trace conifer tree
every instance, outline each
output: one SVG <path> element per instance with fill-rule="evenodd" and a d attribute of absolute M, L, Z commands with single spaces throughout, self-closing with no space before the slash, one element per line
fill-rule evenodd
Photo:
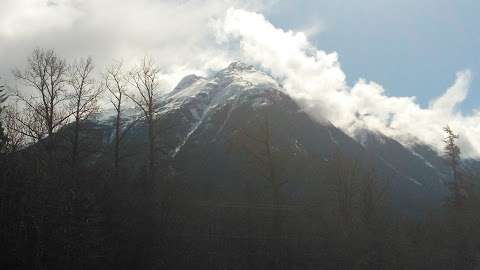
<path fill-rule="evenodd" d="M 461 207 L 465 196 L 463 184 L 461 180 L 460 169 L 460 157 L 461 151 L 455 141 L 459 139 L 459 135 L 454 133 L 454 132 L 449 126 L 445 126 L 444 130 L 446 134 L 446 138 L 444 140 L 445 145 L 444 152 L 444 156 L 448 163 L 450 167 L 452 172 L 453 180 L 451 187 L 453 195 L 453 200 L 452 202 L 455 207 Z"/>

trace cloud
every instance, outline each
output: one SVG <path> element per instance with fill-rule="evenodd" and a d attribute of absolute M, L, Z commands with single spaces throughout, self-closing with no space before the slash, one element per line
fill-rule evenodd
<path fill-rule="evenodd" d="M 469 115 L 465 115 L 455 110 L 456 106 L 466 98 L 472 78 L 471 72 L 467 70 L 458 72 L 454 84 L 440 97 L 432 101 L 429 107 L 423 108 L 416 102 L 415 97 L 398 97 L 388 96 L 381 85 L 361 79 L 352 86 L 347 85 L 346 76 L 341 67 L 336 52 L 328 53 L 312 46 L 303 32 L 285 31 L 274 26 L 260 14 L 232 8 L 227 13 L 221 24 L 221 29 L 217 31 L 220 41 L 238 43 L 241 57 L 270 71 L 273 75 L 282 80 L 288 94 L 295 98 L 309 114 L 320 120 L 326 118 L 342 129 L 353 135 L 358 129 L 366 128 L 378 131 L 395 138 L 407 146 L 416 142 L 427 143 L 440 152 L 442 151 L 443 127 L 448 124 L 461 135 L 459 142 L 465 157 L 480 157 L 480 111 L 476 111 Z"/>
<path fill-rule="evenodd" d="M 453 85 L 440 97 L 433 100 L 428 107 L 422 108 L 413 97 L 389 97 L 381 85 L 361 78 L 353 85 L 348 85 L 336 52 L 327 53 L 309 43 L 308 36 L 319 30 L 317 22 L 301 31 L 285 31 L 274 26 L 259 13 L 271 7 L 276 1 L 246 0 L 165 0 L 161 1 L 139 0 L 3 0 L 0 12 L 0 76 L 9 79 L 10 69 L 25 64 L 26 57 L 36 47 L 52 48 L 68 59 L 84 56 L 93 56 L 99 69 L 114 59 L 125 59 L 127 66 L 147 53 L 157 59 L 163 71 L 164 87 L 166 92 L 184 76 L 191 73 L 203 75 L 226 66 L 229 62 L 239 59 L 259 65 L 281 80 L 286 90 L 306 111 L 319 120 L 326 118 L 350 134 L 361 128 L 377 130 L 406 144 L 418 141 L 428 143 L 440 151 L 443 137 L 442 127 L 448 124 L 461 135 L 460 142 L 465 156 L 480 158 L 480 109 L 466 116 L 455 109 L 466 97 L 473 76 L 468 70 L 459 72 Z"/>
<path fill-rule="evenodd" d="M 167 89 L 184 75 L 194 72 L 199 73 L 224 67 L 231 60 L 227 51 L 216 43 L 214 30 L 210 25 L 214 20 L 224 16 L 227 8 L 234 7 L 258 11 L 270 6 L 275 1 L 247 0 L 164 0 L 160 1 L 140 0 L 3 0 L 0 12 L 0 76 L 11 80 L 10 71 L 13 67 L 25 64 L 27 55 L 36 47 L 53 48 L 61 55 L 69 59 L 89 55 L 93 56 L 98 67 L 102 68 L 113 59 L 123 59 L 127 62 L 136 61 L 146 54 L 152 55 L 160 63 L 165 74 L 165 88 Z"/>
<path fill-rule="evenodd" d="M 459 72 L 457 74 L 457 79 L 454 84 L 444 93 L 444 95 L 436 99 L 431 103 L 430 108 L 436 111 L 442 111 L 448 114 L 452 113 L 457 105 L 464 101 L 468 93 L 469 86 L 472 79 L 472 75 L 470 71 L 466 70 L 467 71 Z"/>

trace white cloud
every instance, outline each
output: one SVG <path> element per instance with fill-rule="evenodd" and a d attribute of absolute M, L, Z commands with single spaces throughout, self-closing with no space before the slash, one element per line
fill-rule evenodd
<path fill-rule="evenodd" d="M 466 98 L 472 77 L 470 70 L 458 72 L 455 83 L 440 97 L 434 100 L 428 108 L 423 108 L 416 102 L 415 97 L 394 97 L 386 95 L 383 87 L 379 84 L 361 79 L 353 86 L 347 86 L 346 77 L 341 67 L 336 53 L 327 53 L 312 46 L 303 32 L 284 31 L 275 27 L 260 14 L 237 9 L 229 9 L 219 32 L 222 41 L 239 42 L 241 57 L 261 66 L 283 80 L 286 91 L 298 101 L 311 115 L 320 119 L 324 117 L 351 134 L 359 128 L 373 129 L 395 138 L 406 145 L 418 141 L 426 143 L 442 152 L 443 127 L 448 124 L 461 135 L 460 144 L 465 157 L 480 157 L 480 112 L 476 112 L 471 115 L 464 115 L 460 112 L 455 111 L 455 107 Z"/>
<path fill-rule="evenodd" d="M 128 64 L 148 54 L 157 59 L 164 71 L 165 89 L 169 90 L 182 76 L 191 73 L 205 74 L 210 70 L 219 70 L 235 59 L 241 59 L 261 66 L 283 81 L 285 88 L 310 114 L 318 119 L 325 117 L 341 128 L 350 133 L 357 129 L 366 127 L 380 131 L 406 144 L 412 142 L 412 138 L 425 142 L 441 150 L 442 138 L 442 127 L 448 124 L 461 135 L 461 147 L 466 156 L 480 157 L 480 110 L 466 116 L 454 108 L 466 98 L 472 76 L 469 71 L 458 72 L 455 82 L 444 95 L 432 101 L 429 107 L 421 108 L 413 97 L 392 97 L 387 95 L 381 85 L 361 79 L 353 86 L 348 85 L 336 53 L 328 53 L 312 46 L 307 35 L 314 35 L 319 27 L 306 27 L 304 32 L 286 31 L 275 27 L 257 12 L 269 7 L 275 0 L 266 1 L 256 0 L 166 0 L 160 1 L 138 0 L 3 0 L 0 16 L 0 77 L 7 77 L 11 68 L 24 64 L 27 55 L 36 47 L 54 48 L 60 54 L 70 58 L 89 55 L 93 56 L 99 69 L 114 59 L 124 59 Z"/>
<path fill-rule="evenodd" d="M 446 91 L 444 95 L 436 99 L 431 103 L 430 107 L 432 110 L 445 112 L 446 114 L 450 114 L 454 112 L 455 107 L 459 104 L 464 101 L 468 93 L 468 91 L 472 77 L 471 71 L 467 71 L 459 72 L 457 74 L 457 79 L 454 85 L 453 85 Z"/>
<path fill-rule="evenodd" d="M 214 20 L 224 16 L 229 7 L 247 8 L 251 10 L 261 10 L 275 1 L 247 0 L 164 0 L 160 1 L 138 0 L 2 0 L 0 11 L 0 77 L 11 79 L 10 70 L 25 63 L 26 57 L 35 47 L 54 48 L 60 55 L 70 58 L 90 55 L 94 58 L 99 69 L 114 59 L 124 59 L 128 64 L 148 54 L 157 59 L 165 72 L 166 88 L 186 74 L 194 72 L 200 73 L 210 69 L 222 68 L 231 61 L 226 50 L 216 43 L 214 31 L 210 25 Z"/>
<path fill-rule="evenodd" d="M 53 31 L 61 31 L 70 28 L 73 22 L 81 16 L 81 12 L 71 5 L 66 1 L 8 1 L 2 3 L 2 11 L 0 11 L 0 34 L 2 40 L 6 40 L 18 38 L 25 38 L 30 36 L 34 33 L 41 34 Z"/>

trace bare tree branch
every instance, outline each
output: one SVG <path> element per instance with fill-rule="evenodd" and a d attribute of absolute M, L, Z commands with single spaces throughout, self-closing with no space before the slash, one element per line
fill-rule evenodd
<path fill-rule="evenodd" d="M 152 59 L 148 57 L 144 57 L 144 58 L 140 65 L 136 67 L 129 73 L 128 80 L 129 84 L 134 88 L 134 93 L 125 93 L 125 95 L 135 103 L 137 107 L 139 107 L 143 113 L 146 121 L 148 132 L 148 141 L 149 147 L 148 162 L 149 160 L 148 170 L 149 180 L 153 181 L 155 165 L 155 153 L 156 133 L 153 126 L 153 121 L 154 119 L 156 102 L 160 85 L 159 74 L 160 76 L 160 70 Z"/>
<path fill-rule="evenodd" d="M 16 79 L 21 81 L 27 88 L 17 92 L 17 99 L 29 110 L 28 114 L 34 114 L 35 122 L 29 121 L 19 118 L 17 119 L 24 128 L 29 131 L 31 137 L 37 137 L 37 139 L 41 139 L 47 136 L 51 137 L 58 129 L 64 125 L 73 114 L 71 111 L 67 110 L 67 102 L 68 95 L 66 87 L 68 75 L 68 68 L 65 60 L 61 58 L 52 50 L 35 49 L 31 56 L 28 59 L 28 66 L 22 71 L 16 68 L 13 72 Z M 53 149 L 52 140 L 48 139 L 47 149 L 50 154 Z"/>

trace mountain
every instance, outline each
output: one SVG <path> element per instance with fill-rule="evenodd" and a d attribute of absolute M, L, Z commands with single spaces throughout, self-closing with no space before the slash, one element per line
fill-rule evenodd
<path fill-rule="evenodd" d="M 421 144 L 405 145 L 375 130 L 360 130 L 347 134 L 326 119 L 310 117 L 269 74 L 246 64 L 237 62 L 208 77 L 188 75 L 174 89 L 156 100 L 153 126 L 155 133 L 155 172 L 151 178 L 147 124 L 139 109 L 123 107 L 119 170 L 114 168 L 115 116 L 107 110 L 80 124 L 80 155 L 74 164 L 71 158 L 73 125 L 67 125 L 52 136 L 9 156 L 1 175 L 6 193 L 4 220 L 8 220 L 4 235 L 13 249 L 6 255 L 16 263 L 30 256 L 60 269 L 67 264 L 96 269 L 138 268 L 143 269 L 207 269 L 218 268 L 277 269 L 276 264 L 285 263 L 285 269 L 304 268 L 338 269 L 338 262 L 347 261 L 349 270 L 356 264 L 369 268 L 371 259 L 383 254 L 377 268 L 383 269 L 386 261 L 406 261 L 409 269 L 412 258 L 420 263 L 419 269 L 425 268 L 424 258 L 432 254 L 441 258 L 458 251 L 449 249 L 452 238 L 451 228 L 478 228 L 468 217 L 453 212 L 453 207 L 442 207 L 449 192 L 450 171 L 446 162 L 429 146 Z M 461 165 L 473 172 L 480 167 L 477 160 L 464 160 Z M 448 225 L 451 216 L 466 226 Z M 72 247 L 79 252 L 65 252 L 65 247 Z M 47 256 L 35 257 L 41 248 Z M 476 195 L 468 202 L 476 205 Z M 438 265 L 446 263 L 440 258 Z"/>
<path fill-rule="evenodd" d="M 286 95 L 279 83 L 267 73 L 240 62 L 236 62 L 208 78 L 192 75 L 187 76 L 169 93 L 161 97 L 157 105 L 155 127 L 158 137 L 156 144 L 158 151 L 158 173 L 182 181 L 202 200 L 241 201 L 247 192 L 252 199 L 261 201 L 269 199 L 268 183 L 263 174 L 264 169 L 250 164 L 262 163 L 262 141 L 268 131 L 278 172 L 282 181 L 282 199 L 295 204 L 312 196 L 312 187 L 332 176 L 326 168 L 337 163 L 340 157 L 358 161 L 361 173 L 373 172 L 391 191 L 394 205 L 403 212 L 414 213 L 439 206 L 447 194 L 446 182 L 451 179 L 444 161 L 429 146 L 421 145 L 407 147 L 380 133 L 367 130 L 359 130 L 351 137 L 336 127 L 326 119 L 314 120 L 299 107 L 293 99 Z M 135 177 L 142 173 L 146 154 L 146 126 L 140 114 L 134 110 L 124 112 L 125 133 L 122 146 L 123 164 L 127 164 L 130 177 Z M 104 137 L 99 146 L 108 150 L 113 138 L 113 117 L 103 115 L 94 122 L 103 131 Z M 92 164 L 106 162 L 111 157 L 108 153 L 101 157 L 96 156 Z"/>
<path fill-rule="evenodd" d="M 388 167 L 398 176 L 404 180 L 409 181 L 414 185 L 409 185 L 408 189 L 417 194 L 418 197 L 406 203 L 418 204 L 419 203 L 429 205 L 432 207 L 442 202 L 448 194 L 448 187 L 447 183 L 451 180 L 450 172 L 446 161 L 438 155 L 431 147 L 421 144 L 416 144 L 412 146 L 405 146 L 377 131 L 366 130 L 365 129 L 356 131 L 353 137 L 372 155 L 380 159 L 382 163 Z M 400 193 L 396 195 L 400 197 L 404 195 Z"/>

